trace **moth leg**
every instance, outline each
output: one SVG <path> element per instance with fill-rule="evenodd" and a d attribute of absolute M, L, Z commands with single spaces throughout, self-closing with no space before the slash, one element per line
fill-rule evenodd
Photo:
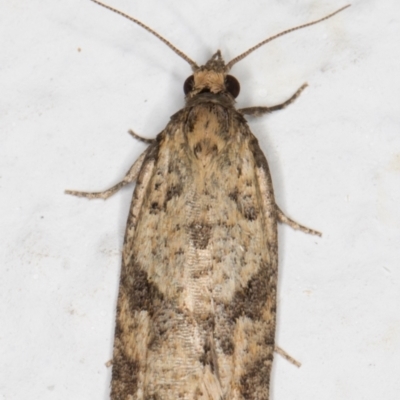
<path fill-rule="evenodd" d="M 293 229 L 302 231 L 309 234 L 320 236 L 322 236 L 322 233 L 318 231 L 308 228 L 300 224 L 286 216 L 278 206 L 276 206 L 277 214 L 277 215 L 279 222 L 284 223 L 292 227 Z"/>
<path fill-rule="evenodd" d="M 278 346 L 275 345 L 274 351 L 288 361 L 294 365 L 299 368 L 301 367 L 301 363 L 289 355 L 288 353 Z"/>
<path fill-rule="evenodd" d="M 110 188 L 104 191 L 100 192 L 84 192 L 68 190 L 65 191 L 66 194 L 73 195 L 79 197 L 85 197 L 89 199 L 107 199 L 123 187 L 130 183 L 134 182 L 137 178 L 143 163 L 145 157 L 147 153 L 146 150 L 136 161 L 129 170 L 122 181 L 118 183 Z"/>
<path fill-rule="evenodd" d="M 289 99 L 282 103 L 274 106 L 268 107 L 251 107 L 239 109 L 238 111 L 242 113 L 242 114 L 254 116 L 256 117 L 264 114 L 283 109 L 296 100 L 302 92 L 308 85 L 307 83 L 304 83 Z"/>
<path fill-rule="evenodd" d="M 153 143 L 155 139 L 152 139 L 144 138 L 141 136 L 137 134 L 132 130 L 128 130 L 128 132 L 131 136 L 137 140 L 138 140 L 145 143 L 149 144 Z"/>

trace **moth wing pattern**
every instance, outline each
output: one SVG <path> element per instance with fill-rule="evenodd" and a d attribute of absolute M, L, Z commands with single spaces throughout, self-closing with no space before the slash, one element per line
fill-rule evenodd
<path fill-rule="evenodd" d="M 104 192 L 94 193 L 66 191 L 81 197 L 106 199 L 122 187 L 137 180 L 126 228 L 117 309 L 111 389 L 111 400 L 268 400 L 270 376 L 275 346 L 277 269 L 278 261 L 277 223 L 281 222 L 311 234 L 320 234 L 288 218 L 275 203 L 273 187 L 267 162 L 243 115 L 257 116 L 284 108 L 297 98 L 306 84 L 284 103 L 271 107 L 248 107 L 237 111 L 233 105 L 240 89 L 238 81 L 228 73 L 232 66 L 266 43 L 286 34 L 324 21 L 350 6 L 345 6 L 322 18 L 288 29 L 266 39 L 226 63 L 218 50 L 204 65 L 200 66 L 156 32 L 138 20 L 97 0 L 92 1 L 136 23 L 159 39 L 192 67 L 193 73 L 184 83 L 186 106 L 172 117 L 169 123 L 134 164 L 121 182 Z"/>
<path fill-rule="evenodd" d="M 267 163 L 244 118 L 235 109 L 209 103 L 186 108 L 176 114 L 166 128 L 149 148 L 140 172 L 127 225 L 117 311 L 111 399 L 239 399 L 268 399 L 269 379 L 274 347 L 276 297 L 277 237 L 275 206 Z"/>

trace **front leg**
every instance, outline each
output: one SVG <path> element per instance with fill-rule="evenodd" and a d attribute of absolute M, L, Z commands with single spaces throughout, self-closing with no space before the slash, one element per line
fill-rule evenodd
<path fill-rule="evenodd" d="M 295 101 L 302 92 L 308 85 L 307 83 L 304 83 L 289 99 L 282 103 L 274 106 L 268 107 L 251 107 L 239 109 L 238 111 L 245 115 L 258 116 L 275 111 L 280 110 L 286 107 L 290 104 Z"/>
<path fill-rule="evenodd" d="M 127 173 L 122 181 L 110 188 L 104 191 L 100 192 L 84 192 L 68 190 L 65 190 L 65 193 L 79 197 L 85 197 L 89 199 L 98 199 L 100 198 L 105 200 L 111 196 L 123 187 L 130 183 L 134 182 L 138 176 L 144 161 L 147 151 L 145 151 L 137 160 L 132 166 Z"/>

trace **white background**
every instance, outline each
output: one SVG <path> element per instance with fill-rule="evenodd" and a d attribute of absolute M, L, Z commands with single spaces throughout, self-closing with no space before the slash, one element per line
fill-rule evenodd
<path fill-rule="evenodd" d="M 130 128 L 151 139 L 165 127 L 170 116 L 184 105 L 182 87 L 191 67 L 158 40 L 139 27 L 87 0 L 15 0 L 0 2 L 0 242 L 0 400 L 40 399 L 73 400 L 107 400 L 111 370 L 104 365 L 112 356 L 114 316 L 124 228 L 133 187 L 126 188 L 105 202 L 74 198 L 63 194 L 64 189 L 103 190 L 120 180 L 145 147 L 125 133 Z M 310 84 L 297 101 L 286 109 L 249 122 L 269 160 L 278 203 L 289 216 L 324 233 L 322 238 L 313 237 L 284 226 L 280 228 L 280 271 L 277 343 L 303 364 L 299 370 L 277 355 L 273 370 L 271 400 L 350 399 L 354 400 L 399 399 L 400 316 L 400 4 L 398 0 L 355 0 L 351 8 L 319 25 L 277 39 L 234 66 L 231 73 L 240 79 L 242 90 L 237 107 L 275 104 L 286 100 L 304 81 Z M 228 61 L 263 39 L 282 30 L 323 16 L 345 4 L 341 1 L 291 0 L 261 0 L 247 1 L 109 0 L 109 4 L 128 12 L 155 29 L 201 65 L 218 48 Z"/>

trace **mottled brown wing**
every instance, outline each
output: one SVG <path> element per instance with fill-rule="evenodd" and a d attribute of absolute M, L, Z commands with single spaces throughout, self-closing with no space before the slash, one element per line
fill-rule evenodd
<path fill-rule="evenodd" d="M 223 400 L 246 399 L 268 400 L 269 379 L 273 355 L 275 326 L 277 253 L 275 208 L 266 161 L 243 117 L 233 109 L 210 103 L 189 107 L 175 115 L 144 161 L 135 192 L 127 228 L 119 293 L 113 363 L 112 400 L 153 399 Z"/>

